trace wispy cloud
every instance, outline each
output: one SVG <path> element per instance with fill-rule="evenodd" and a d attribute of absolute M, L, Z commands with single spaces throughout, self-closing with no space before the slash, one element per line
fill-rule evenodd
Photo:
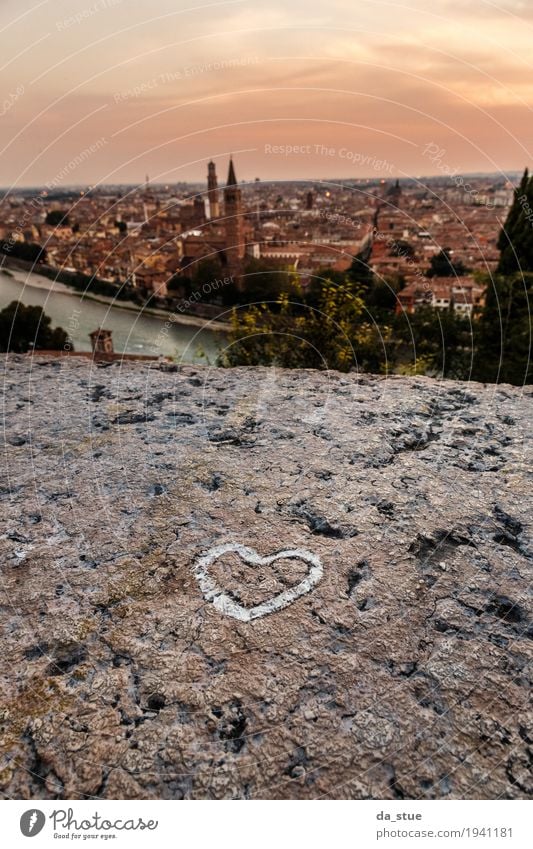
<path fill-rule="evenodd" d="M 6 142 L 16 138 L 1 161 L 0 182 L 9 184 L 24 172 L 24 181 L 43 182 L 57 172 L 71 152 L 85 147 L 88 129 L 79 120 L 105 104 L 108 108 L 95 113 L 90 133 L 113 138 L 103 152 L 79 169 L 79 180 L 96 181 L 107 166 L 125 180 L 136 180 L 143 172 L 171 171 L 179 165 L 233 147 L 252 149 L 243 160 L 243 170 L 266 175 L 316 173 L 320 176 L 344 175 L 347 165 L 335 157 L 286 162 L 261 156 L 264 140 L 326 142 L 335 148 L 351 146 L 396 163 L 398 171 L 420 171 L 415 148 L 430 141 L 440 141 L 458 163 L 481 169 L 496 161 L 519 168 L 532 156 L 524 148 L 533 105 L 533 77 L 529 69 L 533 4 L 514 0 L 434 0 L 358 0 L 271 0 L 267 5 L 248 0 L 222 2 L 159 0 L 109 3 L 97 14 L 81 17 L 88 0 L 63 0 L 36 4 L 32 13 L 21 17 L 17 0 L 4 0 L 0 12 L 0 28 L 9 27 L 10 36 L 2 52 L 4 92 L 22 91 L 3 118 Z M 52 23 L 77 14 L 80 22 L 65 33 Z M 202 162 L 190 170 L 190 177 L 204 176 Z"/>

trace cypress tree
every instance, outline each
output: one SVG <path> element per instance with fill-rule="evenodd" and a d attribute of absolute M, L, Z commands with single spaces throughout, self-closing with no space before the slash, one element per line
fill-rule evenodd
<path fill-rule="evenodd" d="M 515 190 L 514 199 L 505 224 L 500 233 L 497 245 L 501 252 L 499 264 L 497 268 L 497 274 L 512 274 L 516 272 L 533 272 L 533 179 L 526 168 L 519 187 Z"/>
<path fill-rule="evenodd" d="M 531 362 L 531 311 L 533 303 L 533 179 L 526 168 L 519 186 L 515 191 L 514 200 L 498 240 L 500 259 L 494 278 L 488 281 L 485 304 L 475 331 L 476 341 L 476 351 L 474 363 L 474 374 L 477 379 L 489 382 L 522 384 L 533 382 L 533 374 Z"/>
<path fill-rule="evenodd" d="M 474 378 L 485 382 L 510 383 L 516 385 L 529 384 L 533 382 L 533 367 L 531 359 L 532 336 L 531 317 L 531 308 L 533 297 L 533 273 L 497 276 L 488 286 L 485 306 L 475 329 L 476 347 L 474 366 Z"/>
<path fill-rule="evenodd" d="M 526 168 L 520 184 L 515 191 L 514 200 L 497 243 L 500 253 L 500 260 L 494 277 L 488 280 L 485 304 L 474 331 L 475 341 L 474 377 L 485 382 L 506 382 L 517 385 L 533 383 L 533 373 L 531 359 L 531 344 L 532 338 L 531 311 L 533 300 L 533 179 Z"/>

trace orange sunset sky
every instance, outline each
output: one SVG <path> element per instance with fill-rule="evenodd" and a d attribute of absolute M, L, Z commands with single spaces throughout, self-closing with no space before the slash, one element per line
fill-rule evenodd
<path fill-rule="evenodd" d="M 82 185 L 100 182 L 142 182 L 147 172 L 153 181 L 204 180 L 208 158 L 219 162 L 219 177 L 223 181 L 229 151 L 234 153 L 239 179 L 278 179 L 428 175 L 439 171 L 424 153 L 429 144 L 440 146 L 445 165 L 465 172 L 518 170 L 531 163 L 533 84 L 533 3 L 514 0 L 404 0 L 292 0 L 209 2 L 185 0 L 1 0 L 2 65 L 0 185 L 15 188 L 52 182 L 75 156 L 82 160 L 62 183 Z"/>

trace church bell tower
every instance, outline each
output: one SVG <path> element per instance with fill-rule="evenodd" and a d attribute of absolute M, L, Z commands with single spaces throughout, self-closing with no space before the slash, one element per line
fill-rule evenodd
<path fill-rule="evenodd" d="M 225 251 L 228 267 L 230 271 L 238 272 L 241 262 L 245 255 L 244 226 L 241 191 L 238 186 L 232 158 L 230 160 L 227 184 L 224 191 L 225 240 L 226 244 Z"/>
<path fill-rule="evenodd" d="M 212 161 L 208 163 L 208 189 L 209 211 L 209 217 L 212 219 L 219 218 L 220 216 L 219 196 L 215 162 Z"/>

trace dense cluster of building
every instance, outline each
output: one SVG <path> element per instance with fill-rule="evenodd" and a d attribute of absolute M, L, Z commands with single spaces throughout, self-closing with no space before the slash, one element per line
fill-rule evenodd
<path fill-rule="evenodd" d="M 234 162 L 230 160 L 226 184 L 219 189 L 215 162 L 208 163 L 207 187 L 150 185 L 148 178 L 142 187 L 105 187 L 74 192 L 32 194 L 27 191 L 6 196 L 0 206 L 0 238 L 5 246 L 22 241 L 43 246 L 47 265 L 57 270 L 82 273 L 119 286 L 127 286 L 168 303 L 174 293 L 168 282 L 180 276 L 192 278 L 202 263 L 213 262 L 245 292 L 247 266 L 252 258 L 269 267 L 296 271 L 304 285 L 327 270 L 346 271 L 358 256 L 379 278 L 401 280 L 398 308 L 411 311 L 423 304 L 469 312 L 483 301 L 483 285 L 477 281 L 475 272 L 493 271 L 498 260 L 497 237 L 513 196 L 512 182 L 482 176 L 462 188 L 448 179 L 433 178 L 422 183 L 416 180 L 318 181 L 309 184 L 265 182 L 238 183 Z M 446 247 L 452 260 L 465 270 L 458 276 L 426 276 L 432 257 Z"/>

